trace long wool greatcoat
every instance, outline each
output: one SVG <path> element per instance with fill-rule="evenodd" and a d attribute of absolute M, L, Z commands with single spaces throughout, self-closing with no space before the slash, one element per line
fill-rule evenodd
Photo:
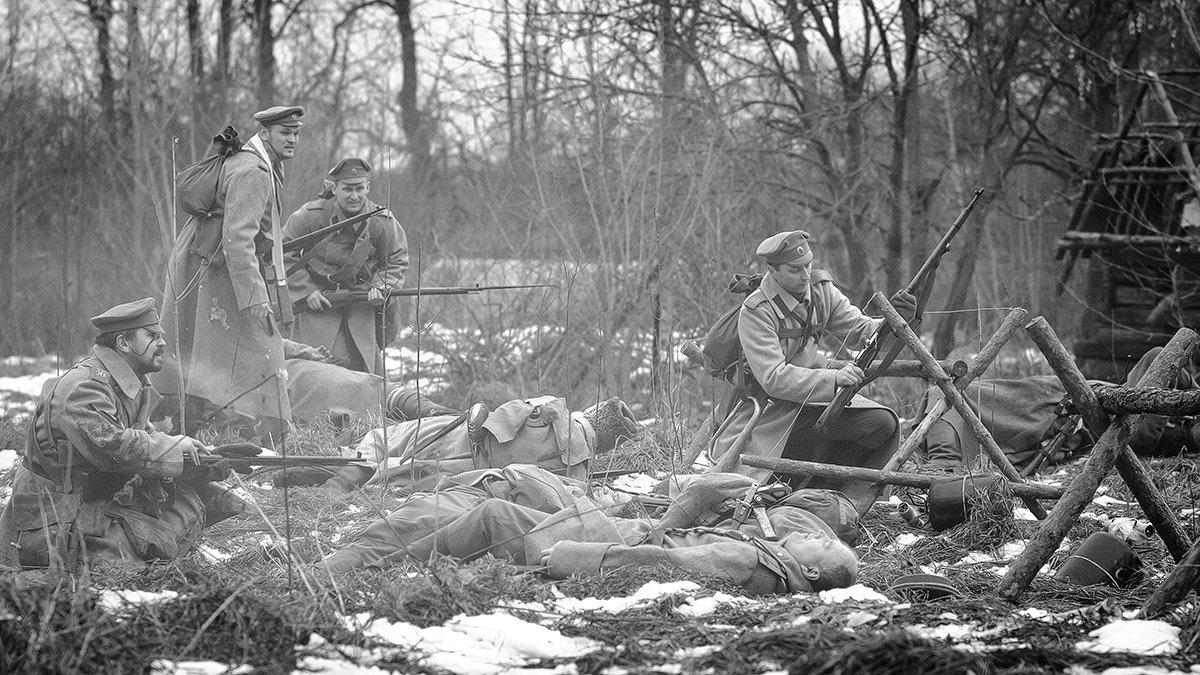
<path fill-rule="evenodd" d="M 247 147 L 224 162 L 218 185 L 218 203 L 211 217 L 193 217 L 179 235 L 169 259 L 162 323 L 169 336 L 179 339 L 174 350 L 168 349 L 163 368 L 152 380 L 163 394 L 203 399 L 204 407 L 243 423 L 257 423 L 262 433 L 280 433 L 291 419 L 281 330 L 274 325 L 269 334 L 260 322 L 250 320 L 243 310 L 269 300 L 264 261 L 273 246 L 271 212 L 278 185 L 279 170 L 275 170 L 276 190 L 272 189 L 272 168 L 253 148 Z M 180 363 L 187 387 L 180 385 Z M 202 420 L 188 419 L 189 427 Z"/>
<path fill-rule="evenodd" d="M 20 467 L 14 479 L 13 494 L 0 519 L 0 562 L 15 567 L 74 566 L 83 561 L 139 565 L 146 559 L 171 559 L 189 550 L 208 521 L 231 515 L 230 508 L 241 504 L 226 494 L 223 486 L 181 479 L 184 470 L 183 449 L 190 446 L 184 438 L 154 431 L 147 420 L 162 398 L 114 350 L 97 346 L 92 355 L 46 384 L 34 415 Z"/>
<path fill-rule="evenodd" d="M 815 270 L 811 279 L 808 300 L 804 303 L 782 288 L 771 273 L 766 274 L 759 288 L 747 296 L 740 311 L 738 325 L 740 342 L 749 368 L 767 395 L 762 416 L 749 437 L 742 454 L 775 457 L 781 456 L 798 415 L 804 406 L 826 407 L 836 393 L 835 370 L 824 368 L 828 360 L 816 347 L 823 335 L 831 335 L 849 349 L 862 348 L 883 320 L 867 317 L 833 284 L 830 276 L 822 270 Z M 718 436 L 712 454 L 715 459 L 728 450 L 751 419 L 751 406 L 741 406 Z M 772 473 L 768 470 L 741 466 L 738 472 L 765 481 Z M 857 394 L 849 404 L 853 407 L 887 408 Z"/>
<path fill-rule="evenodd" d="M 405 232 L 390 212 L 386 211 L 370 218 L 360 237 L 354 237 L 354 228 L 347 228 L 318 245 L 315 253 L 304 265 L 289 276 L 288 283 L 292 302 L 304 301 L 314 290 L 366 291 L 376 287 L 385 293 L 402 288 L 409 261 Z M 332 349 L 343 321 L 356 348 L 363 357 L 368 372 L 381 375 L 382 365 L 375 327 L 376 308 L 365 301 L 321 311 L 306 310 L 296 316 L 290 337 L 298 342 Z M 284 242 L 289 241 L 330 225 L 335 217 L 340 220 L 347 218 L 331 198 L 308 202 L 289 217 L 283 232 Z M 394 311 L 387 314 L 388 324 L 395 324 L 398 316 Z M 368 212 L 379 207 L 368 200 L 363 209 Z M 289 256 L 289 267 L 297 257 Z M 388 306 L 394 309 L 397 305 L 393 300 Z"/>

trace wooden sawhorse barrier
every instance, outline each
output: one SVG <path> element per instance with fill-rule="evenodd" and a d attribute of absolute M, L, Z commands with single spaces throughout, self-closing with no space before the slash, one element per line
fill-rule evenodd
<path fill-rule="evenodd" d="M 1146 469 L 1127 444 L 1142 417 L 1141 413 L 1122 413 L 1109 420 L 1096 396 L 1044 320 L 1035 320 L 1027 328 L 1064 384 L 1087 425 L 1099 437 L 1082 470 L 1073 480 L 1047 519 L 1043 521 L 1025 549 L 1015 560 L 997 588 L 998 594 L 1015 602 L 1055 551 L 1091 500 L 1106 475 L 1115 466 L 1160 534 L 1175 560 L 1180 561 L 1191 547 L 1191 542 L 1161 493 L 1152 482 Z M 1169 388 L 1175 381 L 1178 372 L 1200 342 L 1200 336 L 1190 329 L 1181 328 L 1150 366 L 1134 390 Z"/>

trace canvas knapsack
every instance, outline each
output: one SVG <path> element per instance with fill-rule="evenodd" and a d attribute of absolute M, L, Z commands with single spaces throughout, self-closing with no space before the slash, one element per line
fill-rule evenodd
<path fill-rule="evenodd" d="M 734 383 L 742 358 L 742 349 L 738 331 L 738 319 L 744 298 L 759 287 L 763 278 L 763 274 L 735 274 L 728 288 L 729 292 L 742 294 L 743 299 L 733 306 L 714 322 L 706 335 L 702 350 L 705 365 L 713 377 L 726 379 Z"/>
<path fill-rule="evenodd" d="M 238 131 L 230 124 L 214 137 L 204 158 L 180 170 L 176 175 L 177 195 L 180 208 L 189 215 L 206 217 L 214 214 L 218 201 L 217 196 L 220 173 L 226 159 L 240 151 L 243 143 L 238 136 Z"/>

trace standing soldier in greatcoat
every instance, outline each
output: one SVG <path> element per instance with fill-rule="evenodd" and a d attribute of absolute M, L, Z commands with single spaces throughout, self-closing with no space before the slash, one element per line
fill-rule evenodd
<path fill-rule="evenodd" d="M 196 455 L 203 446 L 190 437 L 157 432 L 148 419 L 163 397 L 148 383 L 147 375 L 162 368 L 165 343 L 152 297 L 119 305 L 91 319 L 99 333 L 91 355 L 45 385 L 31 421 L 22 461 L 14 478 L 12 495 L 0 517 L 0 562 L 12 567 L 73 569 L 102 562 L 141 568 L 148 560 L 169 560 L 189 551 L 205 527 L 244 510 L 244 504 L 218 481 L 229 475 L 228 461 L 202 467 Z"/>
<path fill-rule="evenodd" d="M 839 388 L 860 385 L 866 374 L 854 363 L 837 370 L 826 368 L 827 357 L 818 350 L 818 342 L 828 334 L 850 349 L 861 349 L 884 320 L 867 316 L 838 289 L 827 272 L 813 268 L 814 255 L 805 230 L 778 233 L 762 241 L 755 253 L 769 266 L 760 286 L 746 297 L 738 316 L 738 334 L 745 360 L 755 382 L 751 386 L 764 402 L 764 411 L 751 432 L 741 453 L 861 467 L 881 468 L 899 447 L 899 422 L 895 412 L 858 394 L 824 434 L 813 427 Z M 862 509 L 873 496 L 870 484 L 860 481 L 790 480 L 793 487 L 817 487 L 843 490 Z M 751 409 L 741 405 L 715 442 L 714 457 L 728 450 L 751 420 Z M 912 316 L 917 302 L 910 292 L 898 292 L 890 301 L 902 315 Z M 771 476 L 768 470 L 743 467 L 738 471 L 762 481 Z"/>
<path fill-rule="evenodd" d="M 390 212 L 385 211 L 356 226 L 348 226 L 310 247 L 311 251 L 299 251 L 289 254 L 289 268 L 298 265 L 289 275 L 288 284 L 292 300 L 299 305 L 291 336 L 294 341 L 328 348 L 336 363 L 350 369 L 380 375 L 382 368 L 381 350 L 395 333 L 398 319 L 397 303 L 388 301 L 389 294 L 402 287 L 409 264 L 406 234 Z M 325 198 L 308 202 L 289 217 L 283 232 L 285 243 L 377 207 L 369 198 L 371 165 L 361 158 L 348 157 L 341 160 L 329 171 Z M 331 299 L 328 294 L 350 292 L 362 296 L 345 301 Z"/>
<path fill-rule="evenodd" d="M 294 156 L 300 132 L 303 109 L 297 106 L 276 106 L 253 115 L 261 128 L 240 150 L 224 161 L 217 184 L 217 206 L 206 216 L 192 218 L 178 236 L 169 261 L 164 320 L 169 333 L 178 335 L 177 352 L 154 381 L 165 395 L 186 395 L 186 429 L 210 425 L 227 425 L 263 437 L 281 438 L 291 417 L 284 366 L 283 329 L 292 318 L 283 265 L 281 209 L 282 162 Z"/>

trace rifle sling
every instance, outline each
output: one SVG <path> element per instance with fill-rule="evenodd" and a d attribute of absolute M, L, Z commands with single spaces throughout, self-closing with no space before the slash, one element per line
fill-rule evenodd
<path fill-rule="evenodd" d="M 341 231 L 340 229 L 333 229 L 320 237 L 305 248 L 299 258 L 286 269 L 286 273 L 289 277 L 299 269 L 302 269 L 315 255 L 320 245 L 325 243 L 335 235 Z M 360 222 L 356 227 L 355 234 L 355 240 L 362 236 L 364 230 L 368 223 L 368 219 Z"/>

